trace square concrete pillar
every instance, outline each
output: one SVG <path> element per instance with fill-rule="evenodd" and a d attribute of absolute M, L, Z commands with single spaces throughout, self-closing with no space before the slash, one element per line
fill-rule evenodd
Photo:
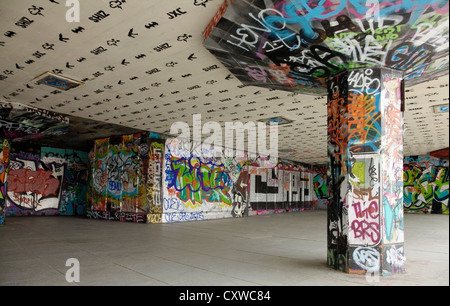
<path fill-rule="evenodd" d="M 328 236 L 328 265 L 334 268 L 348 273 L 385 275 L 395 273 L 401 273 L 405 271 L 403 216 L 403 120 L 404 90 L 402 72 L 377 67 L 348 70 L 330 79 L 328 85 L 328 187 L 330 191 L 327 228 Z"/>

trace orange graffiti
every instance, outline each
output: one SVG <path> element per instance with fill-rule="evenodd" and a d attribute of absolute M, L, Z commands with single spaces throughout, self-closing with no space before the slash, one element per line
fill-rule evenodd
<path fill-rule="evenodd" d="M 346 111 L 344 104 L 344 98 L 340 97 L 339 90 L 332 93 L 332 97 L 329 102 L 327 110 L 328 116 L 328 142 L 337 148 L 337 151 L 335 148 L 334 156 L 338 161 L 341 165 L 342 173 L 346 173 L 345 157 L 347 153 L 348 140 L 347 135 L 347 130 L 348 120 L 345 115 Z"/>
<path fill-rule="evenodd" d="M 348 138 L 354 140 L 358 139 L 362 144 L 366 144 L 366 141 L 373 139 L 375 135 L 381 136 L 381 133 L 379 129 L 375 124 L 381 120 L 381 114 L 377 109 L 375 97 L 369 95 L 350 93 L 349 97 L 348 114 L 348 131 L 349 129 Z M 359 151 L 358 144 L 349 148 L 354 151 Z"/>

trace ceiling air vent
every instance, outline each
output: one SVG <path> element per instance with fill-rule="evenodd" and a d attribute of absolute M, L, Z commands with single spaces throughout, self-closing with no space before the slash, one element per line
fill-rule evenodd
<path fill-rule="evenodd" d="M 444 104 L 440 105 L 436 105 L 432 108 L 434 108 L 434 113 L 440 113 L 449 112 L 449 104 Z"/>
<path fill-rule="evenodd" d="M 79 81 L 66 77 L 49 72 L 46 72 L 36 77 L 35 79 L 38 79 L 35 84 L 42 85 L 40 84 L 46 85 L 62 90 L 66 91 L 84 84 L 83 82 Z"/>
<path fill-rule="evenodd" d="M 294 121 L 281 116 L 276 116 L 278 117 L 274 117 L 266 119 L 261 119 L 257 121 L 262 122 L 263 122 L 267 124 L 268 125 L 272 124 L 283 125 L 288 124 L 293 122 Z"/>

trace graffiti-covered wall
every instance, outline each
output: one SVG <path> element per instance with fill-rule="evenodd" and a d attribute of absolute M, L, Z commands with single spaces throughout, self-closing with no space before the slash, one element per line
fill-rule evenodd
<path fill-rule="evenodd" d="M 141 157 L 141 134 L 137 134 L 111 138 L 107 138 L 96 140 L 95 145 L 90 157 L 90 162 L 91 170 L 90 177 L 89 208 L 87 212 L 88 217 L 96 219 L 102 219 L 128 221 L 140 223 L 145 223 L 148 209 L 146 196 L 145 173 L 143 161 Z"/>
<path fill-rule="evenodd" d="M 449 161 L 429 156 L 410 156 L 404 158 L 403 174 L 404 196 L 403 194 L 404 211 L 408 213 L 422 213 L 449 214 L 448 202 L 449 198 Z M 328 192 L 326 184 L 327 177 L 326 166 L 313 166 L 314 174 L 314 196 L 313 198 L 314 206 L 319 209 L 326 209 L 328 202 Z"/>
<path fill-rule="evenodd" d="M 426 213 L 449 214 L 448 204 L 449 198 L 449 164 L 448 160 L 439 159 L 429 156 L 415 156 L 405 158 L 403 171 L 404 189 L 404 207 L 406 212 L 415 213 L 417 212 Z"/>
<path fill-rule="evenodd" d="M 161 223 L 162 207 L 162 165 L 164 146 L 163 141 L 159 139 L 159 135 L 151 133 L 138 133 L 136 134 L 111 137 L 95 140 L 93 149 L 89 155 L 89 184 L 87 217 L 94 219 L 113 220 L 126 222 L 143 223 Z"/>
<path fill-rule="evenodd" d="M 163 212 L 161 222 L 171 222 L 236 217 L 293 211 L 298 211 L 313 208 L 312 191 L 312 171 L 304 166 L 280 162 L 276 167 L 266 168 L 264 159 L 260 158 L 249 160 L 245 154 L 238 154 L 233 157 L 226 157 L 226 154 L 205 154 L 201 147 L 191 142 L 184 142 L 177 139 L 168 139 L 165 146 L 163 180 L 164 184 L 163 193 Z"/>
<path fill-rule="evenodd" d="M 6 198 L 6 215 L 83 215 L 85 211 L 87 182 L 87 153 L 75 150 L 44 147 L 20 146 L 15 144 L 11 150 L 9 157 L 9 163 Z"/>
<path fill-rule="evenodd" d="M 327 165 L 317 165 L 313 167 L 313 185 L 314 189 L 313 196 L 313 203 L 316 209 L 320 209 L 325 210 L 327 209 L 329 195 L 327 185 Z"/>

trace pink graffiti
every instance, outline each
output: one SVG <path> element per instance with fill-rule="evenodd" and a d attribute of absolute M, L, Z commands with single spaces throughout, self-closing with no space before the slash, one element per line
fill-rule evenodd
<path fill-rule="evenodd" d="M 259 81 L 265 83 L 267 82 L 268 75 L 267 74 L 262 68 L 256 65 L 251 65 L 245 68 L 246 72 L 247 70 L 248 75 L 257 81 Z"/>
<path fill-rule="evenodd" d="M 364 205 L 360 202 L 353 203 L 352 206 L 354 210 L 355 215 L 357 219 L 352 221 L 351 225 L 351 229 L 354 234 L 354 238 L 359 238 L 364 240 L 369 239 L 374 243 L 378 242 L 380 238 L 379 225 L 378 219 L 379 217 L 379 210 L 377 201 L 371 201 L 369 205 Z M 366 209 L 361 209 L 363 205 Z"/>

